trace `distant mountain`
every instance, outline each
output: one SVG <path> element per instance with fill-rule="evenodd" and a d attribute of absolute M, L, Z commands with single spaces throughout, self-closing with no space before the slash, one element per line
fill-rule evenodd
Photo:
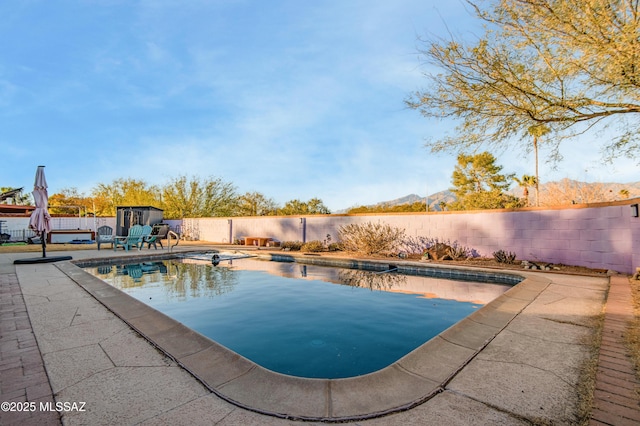
<path fill-rule="evenodd" d="M 449 190 L 445 190 L 432 194 L 428 196 L 429 211 L 442 211 L 441 203 L 449 203 L 455 201 L 456 199 L 455 195 Z M 426 201 L 424 197 L 419 200 L 422 202 Z"/>
<path fill-rule="evenodd" d="M 640 182 L 620 183 L 589 183 L 566 179 L 540 184 L 541 201 L 545 198 L 549 199 L 549 204 L 559 204 L 584 203 L 619 200 L 627 197 L 623 196 L 624 191 L 628 191 L 628 198 L 640 197 Z M 442 211 L 440 203 L 449 203 L 455 201 L 456 197 L 451 191 L 447 190 L 428 195 L 429 211 Z M 365 206 L 366 207 L 393 206 L 425 201 L 425 197 L 421 197 L 415 194 L 410 194 L 402 197 Z M 515 184 L 509 192 L 520 198 L 523 194 L 523 189 Z M 529 188 L 530 200 L 534 200 L 535 188 Z M 337 213 L 346 213 L 350 208 L 334 212 Z"/>
<path fill-rule="evenodd" d="M 393 206 L 396 205 L 409 204 L 417 202 L 424 202 L 424 197 L 421 197 L 415 194 L 410 194 L 403 197 L 392 200 L 380 202 L 375 204 L 375 206 L 380 205 L 389 205 Z"/>
<path fill-rule="evenodd" d="M 455 201 L 455 196 L 450 191 L 446 190 L 429 195 L 428 199 L 429 203 L 429 211 L 442 211 L 440 204 L 442 202 L 447 203 Z M 382 201 L 374 204 L 367 205 L 364 207 L 394 206 L 406 204 L 411 204 L 417 202 L 425 203 L 425 197 L 421 197 L 416 194 L 411 194 L 395 199 L 386 201 Z M 347 208 L 334 213 L 345 213 L 352 208 Z"/>

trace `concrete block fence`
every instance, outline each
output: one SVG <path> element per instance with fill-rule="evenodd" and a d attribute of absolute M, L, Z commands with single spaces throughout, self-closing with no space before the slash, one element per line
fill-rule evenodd
<path fill-rule="evenodd" d="M 229 243 L 243 237 L 270 237 L 280 241 L 300 241 L 325 240 L 329 234 L 333 242 L 338 241 L 338 227 L 352 223 L 379 222 L 404 229 L 407 236 L 437 238 L 442 241 L 449 240 L 474 250 L 483 257 L 491 257 L 495 250 L 514 251 L 519 259 L 614 270 L 623 273 L 632 274 L 640 264 L 640 218 L 632 216 L 632 204 L 640 203 L 640 198 L 617 202 L 566 206 L 555 208 L 531 208 L 515 210 L 491 210 L 459 212 L 293 216 L 242 217 L 222 218 L 189 218 L 182 221 L 183 238 L 220 243 Z"/>
<path fill-rule="evenodd" d="M 300 241 L 325 240 L 329 234 L 332 242 L 337 242 L 339 226 L 353 223 L 380 222 L 404 229 L 407 236 L 437 238 L 442 241 L 455 242 L 474 250 L 483 257 L 491 257 L 495 250 L 514 251 L 519 259 L 614 270 L 622 273 L 633 274 L 640 265 L 640 218 L 633 217 L 631 205 L 640 204 L 640 198 L 616 202 L 565 206 L 555 208 L 530 208 L 514 210 L 489 210 L 462 212 L 288 216 L 210 218 L 191 218 L 165 221 L 185 239 L 229 244 L 242 237 L 270 237 L 280 241 Z M 101 225 L 115 226 L 115 218 L 80 219 L 76 218 L 53 218 L 52 229 L 69 229 L 82 228 L 94 230 Z M 28 217 L 1 217 L 4 232 L 28 228 Z"/>

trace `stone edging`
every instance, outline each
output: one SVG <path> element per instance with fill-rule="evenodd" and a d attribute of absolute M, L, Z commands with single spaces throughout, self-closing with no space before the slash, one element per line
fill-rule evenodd
<path fill-rule="evenodd" d="M 356 377 L 339 379 L 310 379 L 284 375 L 266 369 L 172 319 L 86 272 L 71 262 L 64 262 L 55 266 L 155 346 L 191 373 L 215 394 L 236 405 L 259 413 L 290 419 L 331 422 L 338 422 L 371 418 L 409 409 L 425 402 L 437 394 L 527 306 L 549 285 L 550 280 L 528 273 L 502 274 L 526 278 L 522 282 L 480 309 L 387 367 L 375 372 Z M 496 272 L 469 268 L 454 268 L 472 274 Z M 394 262 L 408 268 L 416 268 L 425 265 L 409 262 Z M 374 267 L 380 267 L 380 262 L 366 262 Z M 129 260 L 118 256 L 117 261 Z M 132 256 L 130 260 L 140 259 Z"/>

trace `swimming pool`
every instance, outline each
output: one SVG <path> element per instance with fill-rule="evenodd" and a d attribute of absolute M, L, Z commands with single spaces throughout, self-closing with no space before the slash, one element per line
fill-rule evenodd
<path fill-rule="evenodd" d="M 89 272 L 154 308 L 264 367 L 287 375 L 315 378 L 337 378 L 358 376 L 384 368 L 509 289 L 511 285 L 406 275 L 386 271 L 384 267 L 377 271 L 366 271 L 287 262 L 271 262 L 253 259 L 238 259 L 223 261 L 217 265 L 195 259 L 168 259 L 159 261 L 97 265 L 85 268 Z"/>

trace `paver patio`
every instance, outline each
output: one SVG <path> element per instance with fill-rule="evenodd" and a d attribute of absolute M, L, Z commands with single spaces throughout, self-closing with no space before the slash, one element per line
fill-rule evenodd
<path fill-rule="evenodd" d="M 63 424 L 204 424 L 239 425 L 252 424 L 301 424 L 292 421 L 249 411 L 219 398 L 173 361 L 144 340 L 52 264 L 12 266 L 12 259 L 29 254 L 0 254 L 0 261 L 0 401 L 65 401 L 86 402 L 86 411 L 71 411 L 60 413 Z M 529 424 L 536 421 L 547 421 L 554 424 L 571 424 L 577 421 L 576 383 L 587 351 L 581 341 L 588 333 L 590 321 L 602 310 L 608 283 L 607 278 L 541 274 L 550 281 L 546 289 L 430 400 L 410 410 L 357 423 L 374 425 L 415 424 Z M 630 298 L 617 299 L 617 288 L 624 288 L 626 277 L 613 277 L 606 313 L 608 321 L 616 315 L 605 327 L 592 424 L 638 424 L 638 393 L 621 393 L 620 379 L 629 391 L 638 386 L 637 379 L 623 362 L 627 360 L 618 344 L 630 307 Z M 0 413 L 0 424 L 59 424 L 60 418 L 56 411 L 38 412 Z M 78 251 L 72 253 L 74 258 L 95 257 L 98 252 Z"/>

